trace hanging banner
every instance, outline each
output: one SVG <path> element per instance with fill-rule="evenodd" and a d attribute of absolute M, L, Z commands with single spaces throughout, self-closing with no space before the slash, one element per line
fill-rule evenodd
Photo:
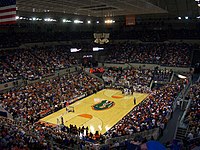
<path fill-rule="evenodd" d="M 126 25 L 128 26 L 135 25 L 136 21 L 135 20 L 135 15 L 130 15 L 126 16 Z"/>

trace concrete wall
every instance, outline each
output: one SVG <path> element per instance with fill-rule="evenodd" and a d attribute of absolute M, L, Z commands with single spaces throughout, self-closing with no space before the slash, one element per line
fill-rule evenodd
<path fill-rule="evenodd" d="M 196 44 L 200 45 L 200 39 L 198 40 L 192 40 L 184 39 L 182 40 L 178 39 L 176 40 L 172 39 L 174 40 L 169 40 L 169 42 L 181 42 L 182 44 L 182 42 L 190 44 Z"/>
<path fill-rule="evenodd" d="M 141 67 L 145 69 L 153 69 L 155 67 L 159 67 L 161 69 L 165 69 L 165 68 L 169 70 L 171 69 L 175 72 L 190 72 L 190 68 L 188 67 L 189 68 L 177 67 L 173 67 L 161 66 L 157 64 L 145 64 L 135 63 L 131 63 L 127 64 L 127 63 L 122 64 L 106 63 L 100 63 L 97 65 L 107 67 L 120 67 L 125 68 L 130 67 L 132 66 L 136 68 Z"/>
<path fill-rule="evenodd" d="M 0 84 L 0 92 L 4 90 L 6 90 L 14 87 L 13 81 L 14 82 L 13 80 L 12 82 L 8 82 L 3 84 Z M 15 80 L 15 82 L 18 81 L 18 85 L 21 85 L 23 82 L 23 80 L 21 79 L 17 80 Z"/>

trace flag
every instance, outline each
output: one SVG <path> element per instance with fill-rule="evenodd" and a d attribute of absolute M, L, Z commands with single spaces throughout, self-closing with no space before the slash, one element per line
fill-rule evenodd
<path fill-rule="evenodd" d="M 16 23 L 16 0 L 0 0 L 0 25 L 7 24 L 12 24 Z"/>

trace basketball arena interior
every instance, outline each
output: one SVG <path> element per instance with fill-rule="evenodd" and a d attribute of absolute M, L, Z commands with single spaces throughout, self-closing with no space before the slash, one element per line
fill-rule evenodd
<path fill-rule="evenodd" d="M 200 150 L 200 0 L 54 0 L 0 0 L 0 150 L 7 150 Z"/>

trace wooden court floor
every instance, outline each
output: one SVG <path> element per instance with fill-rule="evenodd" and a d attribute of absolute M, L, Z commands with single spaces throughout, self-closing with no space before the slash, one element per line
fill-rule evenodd
<path fill-rule="evenodd" d="M 133 95 L 127 95 L 129 96 L 122 95 L 121 91 L 119 90 L 115 90 L 105 89 L 74 103 L 70 105 L 74 107 L 75 112 L 72 112 L 66 113 L 66 109 L 64 108 L 41 119 L 40 121 L 48 122 L 49 123 L 53 124 L 57 124 L 57 119 L 60 119 L 61 116 L 63 116 L 65 126 L 69 126 L 70 124 L 75 125 L 78 127 L 82 127 L 82 126 L 86 127 L 88 126 L 90 132 L 95 133 L 95 131 L 99 131 L 99 133 L 103 134 L 113 126 L 120 120 L 138 104 L 146 98 L 148 94 L 140 93 L 133 93 Z M 94 110 L 92 106 L 99 103 L 104 100 L 107 100 L 115 103 L 114 104 L 113 106 L 107 109 L 101 110 Z M 133 102 L 134 96 L 136 99 L 136 104 L 135 106 Z"/>

